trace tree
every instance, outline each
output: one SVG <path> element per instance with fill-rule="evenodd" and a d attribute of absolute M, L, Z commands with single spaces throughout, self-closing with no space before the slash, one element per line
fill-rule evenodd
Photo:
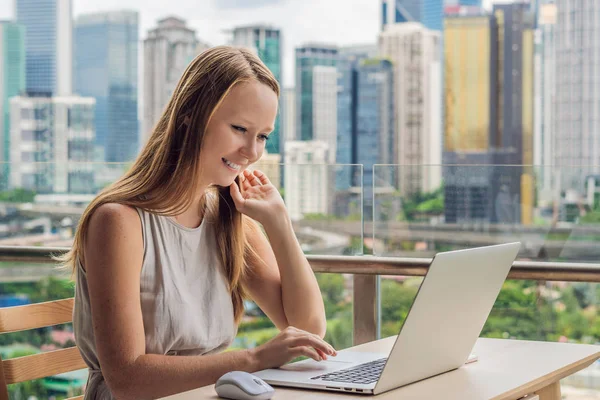
<path fill-rule="evenodd" d="M 34 191 L 19 188 L 8 191 L 0 192 L 0 202 L 9 202 L 18 203 L 33 202 L 36 194 Z"/>

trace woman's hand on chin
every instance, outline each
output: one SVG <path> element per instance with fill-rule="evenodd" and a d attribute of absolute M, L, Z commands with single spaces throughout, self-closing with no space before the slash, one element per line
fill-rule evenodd
<path fill-rule="evenodd" d="M 287 211 L 282 198 L 277 188 L 273 185 L 265 174 L 258 170 L 251 171 L 245 170 L 239 175 L 239 185 L 234 181 L 230 186 L 230 192 L 237 210 L 242 213 L 264 225 L 277 219 L 283 217 L 287 218 Z"/>

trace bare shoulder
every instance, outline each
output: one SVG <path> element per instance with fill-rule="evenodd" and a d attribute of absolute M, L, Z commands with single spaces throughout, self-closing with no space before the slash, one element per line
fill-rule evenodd
<path fill-rule="evenodd" d="M 143 252 L 142 232 L 140 220 L 136 210 L 132 207 L 115 203 L 106 203 L 94 210 L 91 216 L 86 230 L 85 249 L 86 268 L 91 264 L 88 255 L 92 255 L 95 260 L 115 257 L 121 259 L 130 259 L 131 255 Z M 135 249 L 139 249 L 139 251 L 130 251 Z"/>
<path fill-rule="evenodd" d="M 99 222 L 104 222 L 112 224 L 125 222 L 126 223 L 130 223 L 139 219 L 137 212 L 134 207 L 116 203 L 106 203 L 99 206 L 93 213 L 90 222 L 94 219 Z"/>

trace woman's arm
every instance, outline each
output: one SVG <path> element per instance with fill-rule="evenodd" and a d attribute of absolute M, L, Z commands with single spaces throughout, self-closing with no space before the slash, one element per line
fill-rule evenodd
<path fill-rule="evenodd" d="M 91 219 L 85 245 L 85 262 L 92 315 L 93 326 L 100 365 L 109 387 L 117 398 L 156 398 L 191 389 L 215 382 L 221 375 L 232 370 L 251 370 L 255 367 L 251 355 L 247 350 L 203 357 L 177 357 L 145 354 L 145 337 L 140 300 L 140 276 L 143 254 L 142 234 L 139 217 L 133 208 L 116 204 L 105 204 L 95 211 Z"/>
<path fill-rule="evenodd" d="M 298 242 L 285 206 L 277 190 L 261 171 L 244 171 L 242 184 L 244 195 L 239 191 L 236 184 L 232 184 L 231 193 L 239 210 L 250 217 L 262 223 L 269 241 L 256 226 L 248 232 L 248 240 L 263 262 L 252 266 L 253 271 L 248 278 L 246 284 L 251 296 L 276 325 L 281 329 L 289 325 L 311 332 L 323 338 L 326 330 L 326 320 L 322 296 L 314 274 Z"/>
<path fill-rule="evenodd" d="M 273 220 L 264 226 L 269 241 L 258 227 L 253 229 L 249 238 L 250 242 L 263 262 L 253 267 L 247 281 L 247 286 L 250 295 L 280 330 L 290 325 L 313 333 L 323 338 L 326 331 L 326 320 L 322 296 L 314 274 L 296 238 L 287 212 L 283 211 L 280 220 Z"/>

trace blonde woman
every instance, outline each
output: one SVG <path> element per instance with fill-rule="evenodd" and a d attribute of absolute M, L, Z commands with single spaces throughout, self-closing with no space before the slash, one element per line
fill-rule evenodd
<path fill-rule="evenodd" d="M 336 351 L 322 340 L 326 326 L 323 302 L 315 277 L 296 239 L 281 196 L 265 175 L 258 171 L 250 172 L 247 168 L 261 157 L 277 114 L 279 87 L 273 75 L 255 55 L 243 49 L 222 46 L 210 49 L 201 54 L 188 66 L 146 145 L 132 167 L 122 178 L 99 194 L 82 215 L 72 249 L 63 260 L 76 274 L 74 327 L 77 344 L 90 370 L 85 399 L 148 399 L 162 397 L 213 383 L 226 372 L 236 370 L 252 371 L 279 366 L 302 354 L 320 361 Z M 254 349 L 221 353 L 235 337 L 246 297 L 253 299 L 281 331 L 274 339 Z M 262 224 L 267 238 L 256 223 Z"/>

